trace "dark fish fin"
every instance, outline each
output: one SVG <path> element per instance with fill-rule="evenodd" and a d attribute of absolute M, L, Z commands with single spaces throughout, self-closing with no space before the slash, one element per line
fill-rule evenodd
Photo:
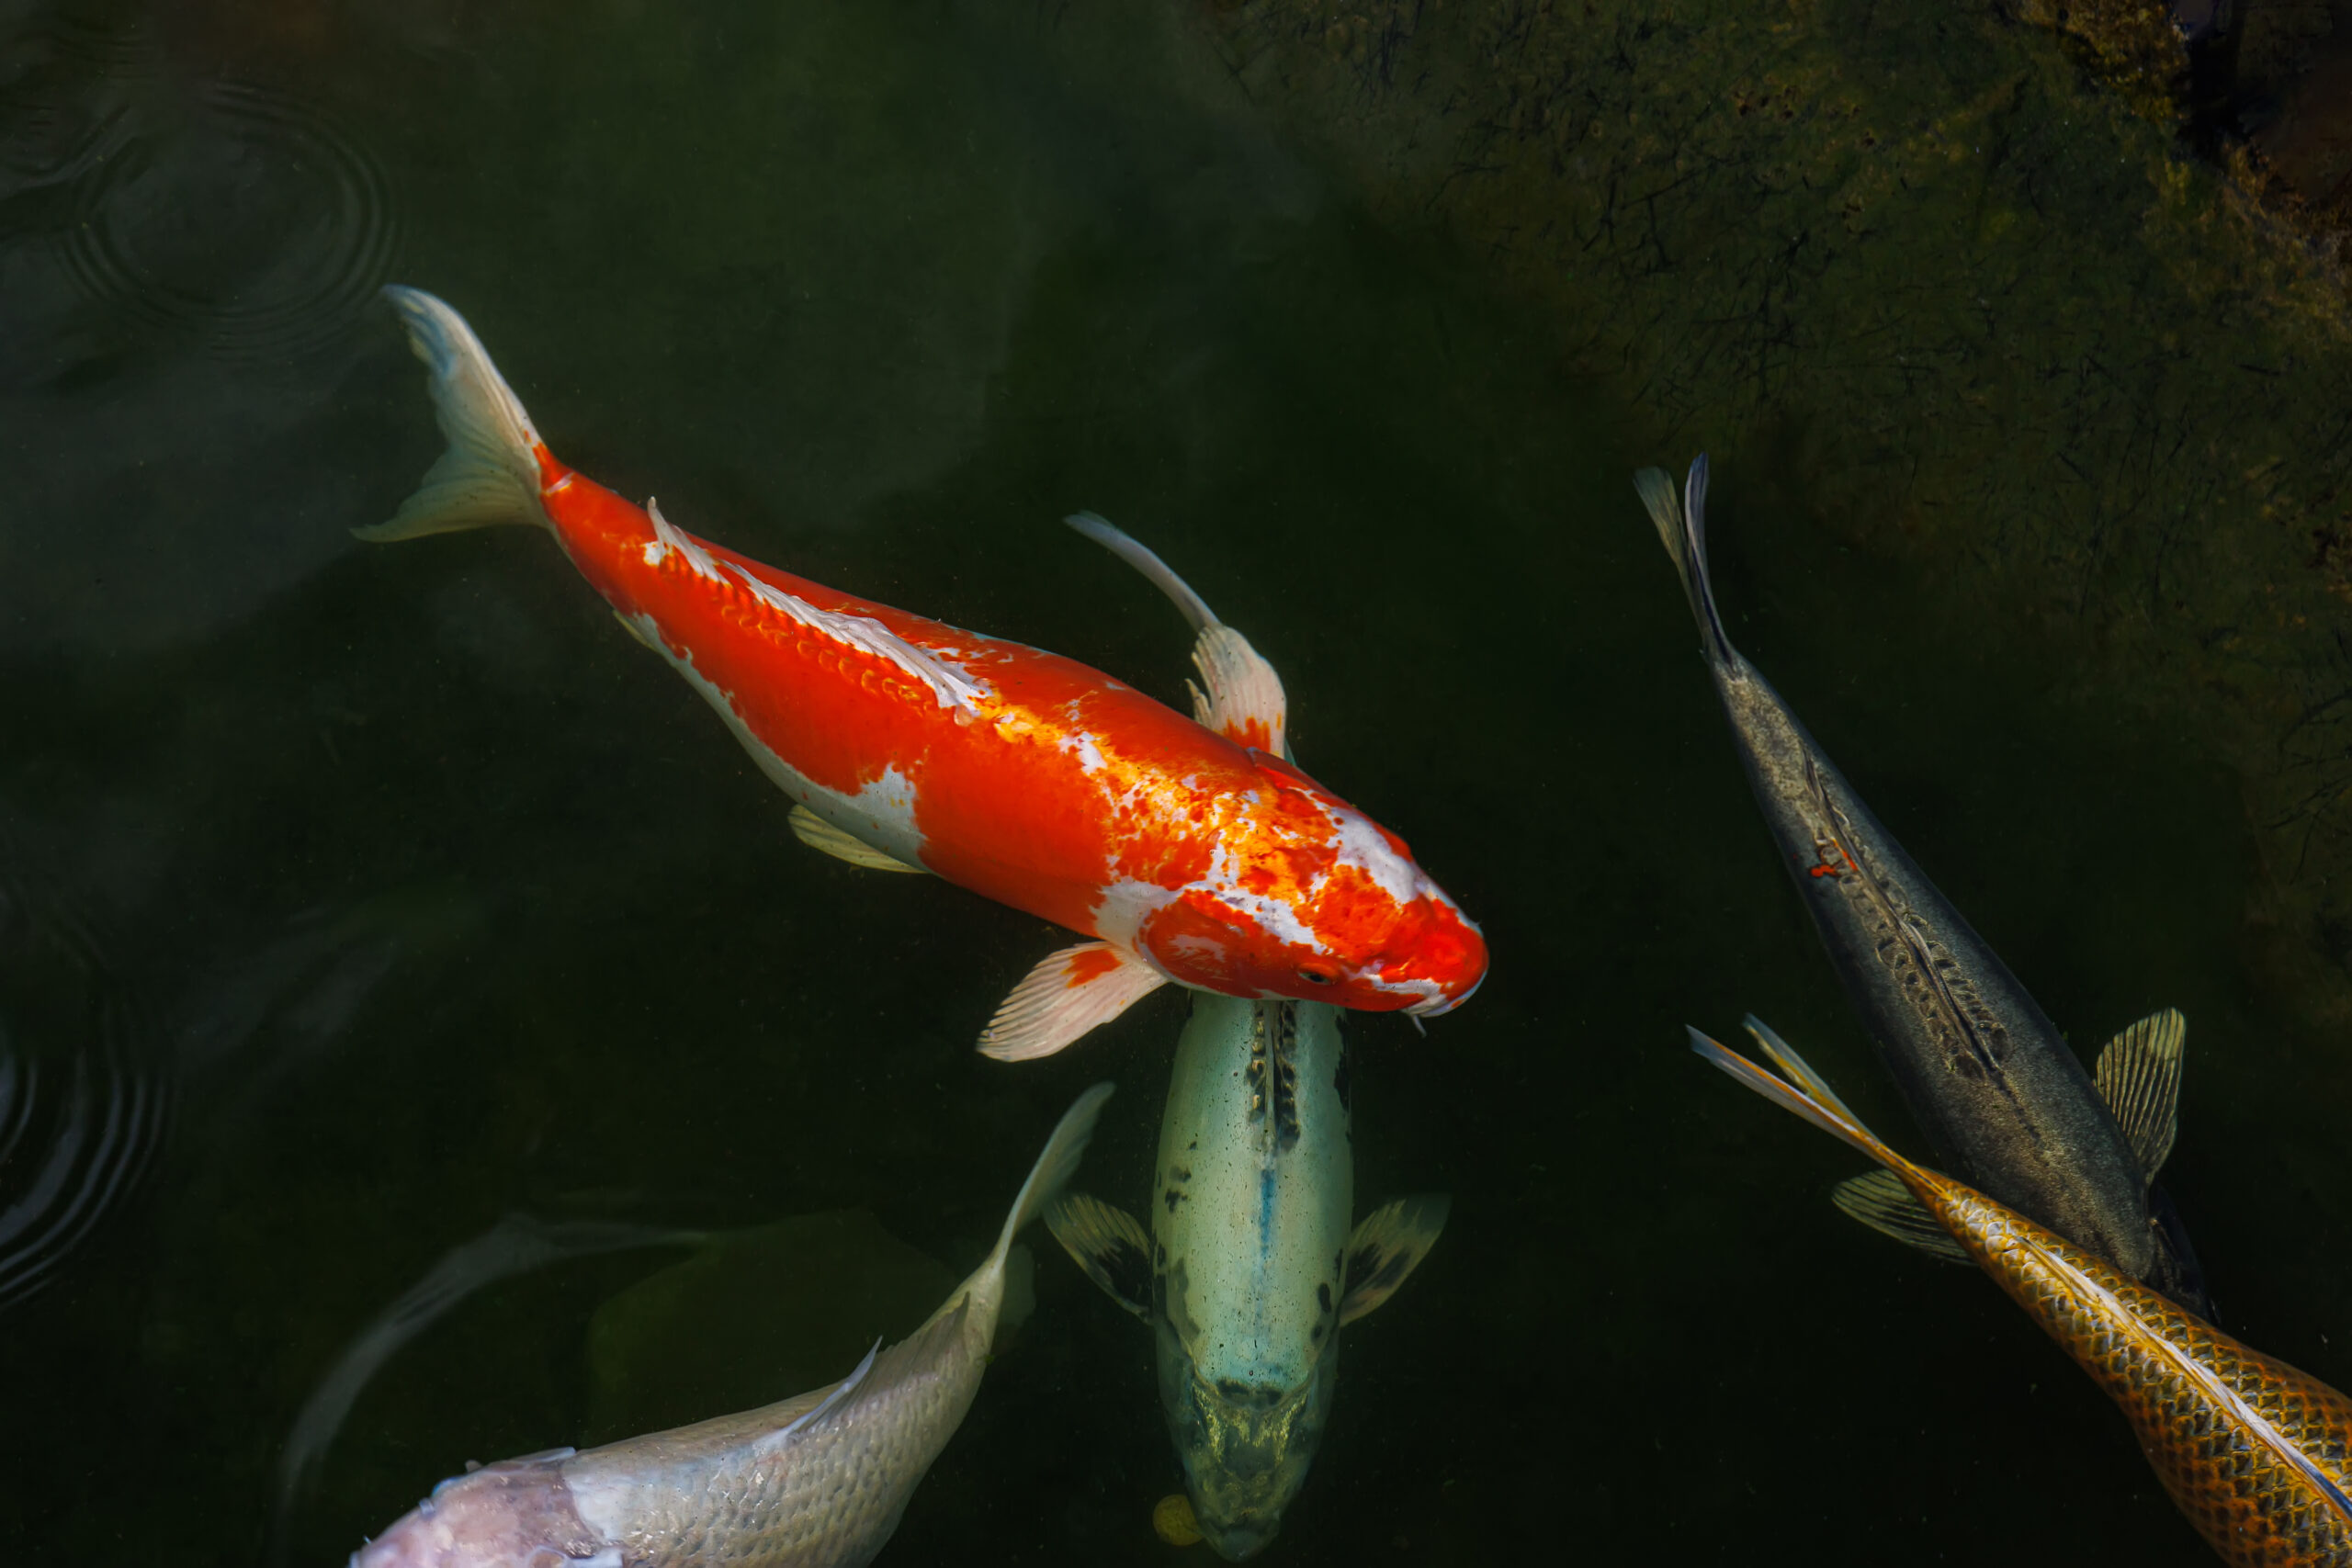
<path fill-rule="evenodd" d="M 2221 1322 L 2205 1280 L 2199 1261 L 2171 1196 L 2161 1182 L 2151 1184 L 2149 1201 L 2158 1246 L 2154 1273 L 2146 1280 L 2179 1305 L 2218 1327 Z"/>
<path fill-rule="evenodd" d="M 1149 1319 L 1152 1291 L 1152 1253 L 1149 1239 L 1135 1218 L 1081 1192 L 1065 1192 L 1047 1206 L 1043 1218 L 1053 1235 L 1083 1270 L 1112 1299 L 1139 1317 Z"/>
<path fill-rule="evenodd" d="M 1736 657 L 1724 629 L 1714 600 L 1709 576 L 1704 536 L 1704 503 L 1709 476 L 1708 459 L 1702 452 L 1690 465 L 1682 498 L 1677 497 L 1669 476 L 1654 467 L 1638 471 L 1634 484 L 1668 551 L 1674 560 L 1710 659 L 1723 663 Z"/>
<path fill-rule="evenodd" d="M 1339 1313 L 1338 1325 L 1344 1325 L 1361 1318 L 1385 1302 L 1421 1261 L 1439 1237 L 1450 1212 L 1450 1199 L 1443 1195 L 1425 1195 L 1395 1201 L 1367 1216 L 1354 1230 L 1348 1244 L 1344 1279 L 1345 1291 Z"/>
<path fill-rule="evenodd" d="M 1974 1259 L 1945 1229 L 1892 1170 L 1879 1169 L 1842 1181 L 1833 1190 L 1832 1201 L 1838 1209 L 1856 1221 L 1920 1252 L 1944 1261 L 1973 1265 Z"/>
<path fill-rule="evenodd" d="M 2095 1080 L 2098 1092 L 2117 1119 L 2147 1181 L 2153 1182 L 2171 1151 L 2176 1136 L 2186 1027 L 2184 1016 L 2176 1009 L 2165 1009 L 2120 1032 L 2103 1050 L 2096 1065 Z"/>

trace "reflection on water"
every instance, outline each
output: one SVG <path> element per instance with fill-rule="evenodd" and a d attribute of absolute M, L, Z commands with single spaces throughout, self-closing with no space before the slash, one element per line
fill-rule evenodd
<path fill-rule="evenodd" d="M 143 1003 L 109 961 L 100 940 L 82 915 L 44 886 L 6 824 L 0 824 L 0 1310 L 42 1287 L 136 1190 L 166 1132 L 172 1103 L 171 1080 Z"/>
<path fill-rule="evenodd" d="M 215 80 L 201 85 L 172 112 L 112 123 L 109 151 L 91 157 L 76 183 L 71 220 L 63 234 L 63 263 L 76 288 L 125 321 L 159 333 L 188 333 L 224 355 L 269 361 L 316 347 L 346 328 L 385 278 L 397 234 L 387 177 L 373 157 L 315 107 L 258 85 Z"/>

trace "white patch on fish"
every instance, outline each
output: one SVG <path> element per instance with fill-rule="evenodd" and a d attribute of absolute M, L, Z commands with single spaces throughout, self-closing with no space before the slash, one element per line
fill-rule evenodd
<path fill-rule="evenodd" d="M 724 584 L 727 581 L 717 562 L 696 543 L 663 517 L 655 500 L 649 497 L 646 509 L 655 536 L 654 543 L 647 546 L 649 564 L 659 564 L 659 558 L 652 552 L 656 545 L 676 552 L 691 571 L 711 582 Z"/>
<path fill-rule="evenodd" d="M 854 795 L 836 791 L 807 778 L 759 739 L 736 710 L 731 694 L 707 678 L 695 667 L 691 651 L 680 651 L 663 637 L 654 616 L 642 613 L 624 619 L 664 656 L 686 681 L 718 712 L 771 783 L 829 823 L 908 865 L 922 866 L 923 839 L 916 821 L 917 790 L 913 781 L 893 765 Z"/>

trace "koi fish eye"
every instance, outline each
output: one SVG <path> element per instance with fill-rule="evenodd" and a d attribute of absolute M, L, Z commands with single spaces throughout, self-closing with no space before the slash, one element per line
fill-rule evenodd
<path fill-rule="evenodd" d="M 1300 979 L 1317 985 L 1334 985 L 1340 977 L 1336 970 L 1326 964 L 1301 964 L 1295 971 Z"/>

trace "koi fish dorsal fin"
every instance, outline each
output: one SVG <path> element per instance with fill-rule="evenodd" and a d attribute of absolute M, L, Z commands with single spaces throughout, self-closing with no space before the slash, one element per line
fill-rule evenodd
<path fill-rule="evenodd" d="M 1840 1182 L 1832 1191 L 1832 1201 L 1839 1210 L 1860 1224 L 1924 1254 L 1944 1261 L 1966 1264 L 1974 1262 L 1964 1247 L 1951 1236 L 1893 1171 L 1880 1168 Z"/>
<path fill-rule="evenodd" d="M 2117 1119 L 2146 1179 L 2153 1182 L 2170 1153 L 2177 1134 L 2178 1100 L 2185 1044 L 2186 1018 L 2176 1009 L 2165 1009 L 2136 1022 L 2115 1036 L 2103 1050 L 2096 1064 L 2095 1081 L 2098 1093 Z"/>
<path fill-rule="evenodd" d="M 1139 1223 L 1126 1213 L 1081 1192 L 1066 1192 L 1047 1207 L 1044 1218 L 1051 1233 L 1091 1280 L 1124 1309 L 1148 1321 L 1152 1289 L 1151 1245 Z"/>
<path fill-rule="evenodd" d="M 1188 681 L 1196 721 L 1238 743 L 1287 759 L 1286 699 L 1279 676 L 1241 633 L 1220 622 L 1205 602 L 1154 552 L 1097 514 L 1088 511 L 1065 518 L 1068 526 L 1102 545 L 1137 570 L 1163 592 L 1193 626 L 1197 634 L 1193 658 L 1207 690 Z"/>
<path fill-rule="evenodd" d="M 1707 457 L 1702 453 L 1690 464 L 1682 497 L 1678 501 L 1671 479 L 1663 470 L 1651 467 L 1636 473 L 1634 483 L 1665 547 L 1674 561 L 1710 658 L 1721 661 L 1735 658 L 1715 604 L 1708 568 L 1704 531 L 1704 503 L 1710 471 Z"/>
<path fill-rule="evenodd" d="M 1341 1327 L 1369 1314 L 1388 1300 L 1430 1250 L 1442 1232 L 1450 1211 L 1450 1199 L 1443 1195 L 1425 1195 L 1395 1201 L 1374 1212 L 1357 1225 L 1348 1243 L 1344 1278 L 1345 1290 L 1337 1322 Z"/>
<path fill-rule="evenodd" d="M 1134 954 L 1098 940 L 1061 950 L 1042 960 L 1010 993 L 978 1039 L 978 1050 L 999 1060 L 1026 1060 L 1055 1054 L 1166 983 L 1166 978 Z"/>
<path fill-rule="evenodd" d="M 803 844 L 856 867 L 890 872 L 923 874 L 924 867 L 909 864 L 871 846 L 817 815 L 804 805 L 795 805 L 787 819 L 794 834 Z"/>
<path fill-rule="evenodd" d="M 792 1438 L 816 1426 L 838 1408 L 859 1389 L 870 1373 L 881 1348 L 881 1340 L 877 1339 L 860 1363 L 846 1379 L 835 1386 L 809 1409 L 786 1425 L 761 1437 L 754 1445 L 755 1452 L 767 1453 L 789 1444 Z"/>
<path fill-rule="evenodd" d="M 415 491 L 388 522 L 352 529 L 356 536 L 373 542 L 391 542 L 489 525 L 549 523 L 539 501 L 538 436 L 526 412 L 462 317 L 446 302 L 421 290 L 392 285 L 381 290 L 406 331 L 413 350 L 431 369 L 430 389 L 439 427 L 449 444 Z"/>

